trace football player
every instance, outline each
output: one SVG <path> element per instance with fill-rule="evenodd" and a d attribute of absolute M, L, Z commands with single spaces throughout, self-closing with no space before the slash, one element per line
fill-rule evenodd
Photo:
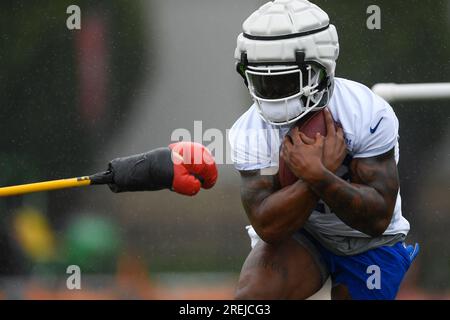
<path fill-rule="evenodd" d="M 323 10 L 306 0 L 275 0 L 264 5 L 250 16 L 243 24 L 243 32 L 238 36 L 235 54 L 237 69 L 244 79 L 254 103 L 234 124 L 229 135 L 235 166 L 240 172 L 242 202 L 251 224 L 247 229 L 252 241 L 252 249 L 243 266 L 236 292 L 236 299 L 305 299 L 317 292 L 330 276 L 332 281 L 332 299 L 394 299 L 404 276 L 418 252 L 418 246 L 407 246 L 404 241 L 411 226 L 402 215 L 397 166 L 399 158 L 398 134 L 399 122 L 391 106 L 365 86 L 357 82 L 335 77 L 335 69 L 339 51 L 337 30 Z M 293 124 L 309 114 L 325 109 L 327 135 L 310 138 L 295 129 L 291 139 L 286 136 Z M 269 170 L 278 166 L 280 148 L 282 158 L 299 180 L 291 185 L 281 189 L 278 176 Z M 333 121 L 341 125 L 335 127 Z"/>

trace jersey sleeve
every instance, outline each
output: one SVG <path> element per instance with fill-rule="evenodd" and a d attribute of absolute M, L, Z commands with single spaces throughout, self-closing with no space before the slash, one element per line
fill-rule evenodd
<path fill-rule="evenodd" d="M 373 110 L 373 112 L 368 112 L 362 115 L 362 118 L 359 122 L 359 126 L 353 158 L 365 158 L 377 156 L 383 154 L 397 146 L 398 138 L 399 122 L 394 112 L 387 102 L 381 99 L 377 99 L 373 102 L 378 104 Z"/>

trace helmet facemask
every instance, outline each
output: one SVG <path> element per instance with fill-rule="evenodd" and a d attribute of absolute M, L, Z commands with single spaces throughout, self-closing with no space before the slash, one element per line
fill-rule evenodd
<path fill-rule="evenodd" d="M 262 118 L 267 122 L 273 125 L 285 125 L 293 123 L 305 116 L 310 112 L 319 110 L 325 107 L 329 99 L 329 82 L 324 68 L 316 63 L 305 63 L 300 65 L 268 66 L 248 66 L 245 71 L 245 78 L 248 85 L 249 92 L 253 99 Z"/>
<path fill-rule="evenodd" d="M 336 28 L 330 21 L 328 14 L 316 5 L 306 0 L 273 0 L 263 5 L 246 19 L 243 24 L 243 32 L 238 35 L 234 57 L 237 61 L 237 71 L 243 77 L 246 84 L 261 116 L 265 121 L 273 125 L 280 125 L 291 124 L 305 116 L 310 112 L 324 108 L 329 103 L 333 90 L 336 64 L 339 54 L 339 41 Z"/>

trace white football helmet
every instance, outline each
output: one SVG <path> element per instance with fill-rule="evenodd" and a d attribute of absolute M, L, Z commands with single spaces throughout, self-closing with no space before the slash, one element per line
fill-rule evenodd
<path fill-rule="evenodd" d="M 238 36 L 235 57 L 238 61 L 237 70 L 244 79 L 246 84 L 262 118 L 272 125 L 283 125 L 295 122 L 310 112 L 324 108 L 328 103 L 333 91 L 336 62 L 339 54 L 339 46 L 336 28 L 330 23 L 328 15 L 320 8 L 306 0 L 277 0 L 267 3 L 252 14 L 243 24 L 243 32 Z"/>

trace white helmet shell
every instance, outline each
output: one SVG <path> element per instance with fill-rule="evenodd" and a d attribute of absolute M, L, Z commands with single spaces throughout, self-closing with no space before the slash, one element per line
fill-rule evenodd
<path fill-rule="evenodd" d="M 331 79 L 334 77 L 336 63 L 339 53 L 338 35 L 335 26 L 331 25 L 327 13 L 314 4 L 306 0 L 276 0 L 265 4 L 252 14 L 243 24 L 243 32 L 238 36 L 235 57 L 239 61 L 245 52 L 248 64 L 278 63 L 282 65 L 286 62 L 292 63 L 296 61 L 296 55 L 298 51 L 304 52 L 305 61 L 314 61 L 322 65 Z"/>

